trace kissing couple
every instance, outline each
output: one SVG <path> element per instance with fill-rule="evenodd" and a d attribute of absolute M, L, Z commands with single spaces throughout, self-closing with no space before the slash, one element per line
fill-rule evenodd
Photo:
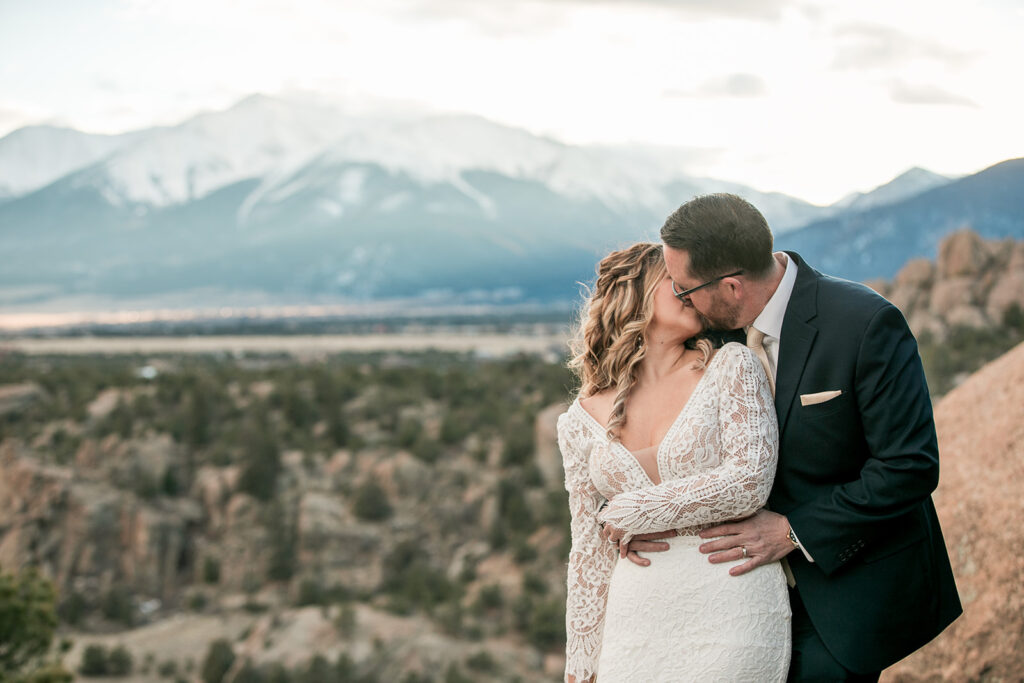
<path fill-rule="evenodd" d="M 712 681 L 877 681 L 881 670 L 929 642 L 962 612 L 931 494 L 938 484 L 938 449 L 930 398 L 915 339 L 898 309 L 866 286 L 818 273 L 795 252 L 775 252 L 769 224 L 755 207 L 734 194 L 715 194 L 693 198 L 669 216 L 661 230 L 662 244 L 637 244 L 603 258 L 573 341 L 570 365 L 580 380 L 579 394 L 557 423 L 570 507 L 572 541 L 568 564 L 566 682 L 581 683 Z"/>

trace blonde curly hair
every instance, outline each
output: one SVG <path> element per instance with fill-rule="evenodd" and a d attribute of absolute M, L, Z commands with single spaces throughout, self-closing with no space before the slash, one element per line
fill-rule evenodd
<path fill-rule="evenodd" d="M 626 402 L 639 377 L 639 368 L 648 351 L 644 339 L 653 319 L 655 290 L 667 274 L 660 243 L 637 243 L 627 248 L 610 253 L 597 265 L 597 280 L 580 314 L 570 346 L 571 356 L 568 365 L 581 381 L 579 396 L 585 398 L 614 387 L 616 394 L 607 429 L 608 438 L 616 441 L 626 421 Z M 685 342 L 686 347 L 702 350 L 703 358 L 697 361 L 697 367 L 703 369 L 710 358 L 714 346 L 708 339 L 700 335 Z"/>

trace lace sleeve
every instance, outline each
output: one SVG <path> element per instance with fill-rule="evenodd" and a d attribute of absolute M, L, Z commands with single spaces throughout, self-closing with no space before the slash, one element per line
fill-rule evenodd
<path fill-rule="evenodd" d="M 627 542 L 632 535 L 714 523 L 748 516 L 765 505 L 774 479 L 778 448 L 778 428 L 774 404 L 763 367 L 750 350 L 738 344 L 729 344 L 718 352 L 728 354 L 718 368 L 718 424 L 705 425 L 707 429 L 720 431 L 721 451 L 717 465 L 686 477 L 665 482 L 659 485 L 617 495 L 599 515 L 600 520 L 625 530 Z"/>
<path fill-rule="evenodd" d="M 616 557 L 616 549 L 600 537 L 600 528 L 597 519 L 597 511 L 603 499 L 595 487 L 589 474 L 588 457 L 593 438 L 579 420 L 567 413 L 559 417 L 557 433 L 565 472 L 565 485 L 568 492 L 571 517 L 571 548 L 568 562 L 566 620 L 566 681 L 571 674 L 578 682 L 586 681 L 595 673 L 600 651 L 609 581 Z"/>

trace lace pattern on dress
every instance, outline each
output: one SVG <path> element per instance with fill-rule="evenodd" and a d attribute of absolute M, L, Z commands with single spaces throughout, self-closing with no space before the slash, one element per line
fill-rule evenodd
<path fill-rule="evenodd" d="M 611 523 L 632 535 L 674 529 L 689 535 L 707 525 L 750 515 L 766 503 L 777 463 L 778 431 L 773 399 L 761 364 L 748 348 L 731 342 L 718 351 L 658 449 L 658 467 L 665 481 L 655 486 L 637 461 L 621 444 L 609 442 L 600 424 L 576 402 L 558 419 L 558 438 L 563 458 L 572 519 L 572 542 L 568 573 L 566 673 L 584 681 L 594 673 L 600 653 L 608 585 L 617 557 L 616 549 L 600 537 L 600 522 Z M 598 513 L 602 500 L 610 503 Z"/>
<path fill-rule="evenodd" d="M 573 674 L 577 681 L 585 681 L 596 672 L 596 665 L 599 658 L 610 575 L 615 563 L 617 550 L 600 536 L 597 512 L 604 498 L 594 485 L 589 468 L 590 453 L 597 440 L 593 431 L 581 421 L 566 413 L 559 416 L 557 428 L 559 446 L 562 454 L 571 515 L 571 548 L 568 561 L 566 623 L 567 645 L 566 675 Z"/>

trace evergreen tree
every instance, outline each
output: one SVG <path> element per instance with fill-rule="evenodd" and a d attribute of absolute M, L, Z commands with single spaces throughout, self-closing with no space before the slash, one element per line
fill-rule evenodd
<path fill-rule="evenodd" d="M 57 624 L 56 607 L 56 592 L 52 583 L 39 574 L 37 570 L 29 568 L 14 575 L 0 571 L 0 680 L 26 672 L 39 663 L 50 647 Z"/>

